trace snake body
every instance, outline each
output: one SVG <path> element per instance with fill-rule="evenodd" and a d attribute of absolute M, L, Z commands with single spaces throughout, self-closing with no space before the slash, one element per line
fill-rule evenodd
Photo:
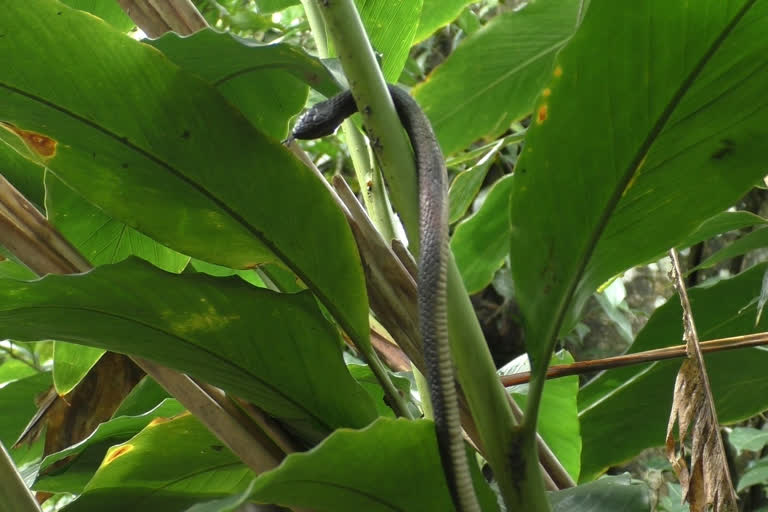
<path fill-rule="evenodd" d="M 446 288 L 449 251 L 447 192 L 447 173 L 441 150 L 428 119 L 414 99 L 404 90 L 390 84 L 388 88 L 400 120 L 408 135 L 413 149 L 418 176 L 420 212 L 419 223 L 420 251 L 418 265 L 418 295 L 419 327 L 422 341 L 439 451 L 444 471 L 455 506 L 461 512 L 480 511 L 472 482 L 461 429 L 458 401 L 448 334 Z M 297 120 L 292 133 L 294 139 L 315 139 L 333 133 L 342 121 L 358 110 L 350 91 L 346 91 L 312 107 Z"/>

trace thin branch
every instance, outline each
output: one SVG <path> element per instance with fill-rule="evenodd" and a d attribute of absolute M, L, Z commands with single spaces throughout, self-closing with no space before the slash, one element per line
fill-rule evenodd
<path fill-rule="evenodd" d="M 683 357 L 687 356 L 685 344 L 612 357 L 561 365 L 554 365 L 548 368 L 546 379 L 552 379 L 581 374 L 664 360 Z M 727 350 L 768 345 L 768 332 L 712 340 L 700 343 L 702 353 L 712 353 Z M 506 387 L 527 383 L 530 379 L 530 372 L 522 372 L 500 377 L 502 384 Z"/>
<path fill-rule="evenodd" d="M 33 369 L 38 372 L 44 371 L 33 362 L 29 361 L 15 352 L 12 345 L 7 347 L 0 345 L 0 349 L 8 355 L 12 359 L 19 361 Z"/>

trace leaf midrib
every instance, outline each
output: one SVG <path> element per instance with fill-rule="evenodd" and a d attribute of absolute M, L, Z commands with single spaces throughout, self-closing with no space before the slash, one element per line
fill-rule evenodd
<path fill-rule="evenodd" d="M 108 129 L 80 115 L 39 96 L 0 81 L 0 87 L 29 99 L 54 110 L 72 119 L 80 122 L 96 130 L 115 141 L 134 151 L 163 168 L 201 194 L 228 216 L 234 220 L 282 261 L 305 283 L 330 311 L 334 317 L 357 342 L 361 342 L 356 334 L 356 330 L 351 328 L 345 317 L 334 303 L 315 283 L 303 270 L 258 229 L 206 188 L 186 175 L 174 166 L 133 143 L 126 137 L 122 137 Z"/>
<path fill-rule="evenodd" d="M 585 250 L 578 259 L 578 265 L 569 280 L 567 289 L 555 312 L 555 321 L 549 324 L 550 329 L 546 339 L 547 353 L 551 352 L 551 347 L 555 342 L 576 290 L 601 237 L 627 186 L 632 180 L 643 161 L 685 95 L 731 33 L 756 2 L 758 0 L 748 0 L 724 28 L 679 87 L 659 116 L 616 186 L 585 246 Z"/>

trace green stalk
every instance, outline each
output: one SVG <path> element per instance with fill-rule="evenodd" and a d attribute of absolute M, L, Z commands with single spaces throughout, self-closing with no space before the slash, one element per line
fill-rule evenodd
<path fill-rule="evenodd" d="M 320 1 L 320 11 L 323 15 L 331 42 L 343 67 L 352 92 L 358 105 L 362 106 L 362 118 L 390 191 L 393 205 L 403 221 L 406 231 L 412 234 L 418 233 L 418 209 L 416 171 L 409 144 L 398 117 L 372 49 L 352 0 Z M 418 237 L 410 236 L 412 251 L 417 245 Z"/>
<path fill-rule="evenodd" d="M 534 505 L 526 510 L 548 510 L 534 444 L 528 444 L 521 451 L 509 400 L 496 374 L 494 365 L 455 261 L 451 257 L 448 270 L 448 305 L 449 333 L 459 379 L 478 429 L 485 455 L 498 479 L 503 497 L 511 511 L 522 505 Z M 402 220 L 410 241 L 411 252 L 418 253 L 418 204 L 415 168 L 411 152 L 363 26 L 352 0 L 320 1 L 320 10 L 325 20 L 331 42 L 337 50 L 356 102 L 363 107 L 363 120 L 392 194 L 391 199 Z M 522 457 L 526 463 L 519 466 Z"/>
<path fill-rule="evenodd" d="M 40 512 L 40 508 L 19 474 L 11 458 L 2 443 L 0 443 L 0 499 L 0 512 Z"/>
<path fill-rule="evenodd" d="M 346 119 L 341 126 L 353 164 L 363 200 L 366 210 L 374 225 L 385 240 L 391 240 L 395 238 L 395 234 L 392 216 L 386 200 L 386 192 L 381 175 L 373 163 L 372 156 L 362 134 L 352 120 Z"/>
<path fill-rule="evenodd" d="M 320 58 L 327 58 L 329 55 L 327 37 L 324 24 L 319 10 L 314 0 L 300 0 L 304 9 Z"/>
<path fill-rule="evenodd" d="M 404 399 L 393 383 L 386 369 L 368 340 L 361 342 L 354 340 L 369 366 L 384 390 L 390 401 L 390 405 L 399 417 L 414 418 Z M 374 180 L 372 175 L 376 173 L 370 159 L 364 139 L 352 121 L 347 120 L 342 125 L 361 189 L 367 190 L 369 181 L 373 186 Z M 389 220 L 383 184 L 378 178 L 380 189 L 363 195 L 369 213 L 377 228 L 384 235 L 393 233 L 392 224 Z M 328 57 L 328 47 L 324 23 L 315 2 L 311 0 L 302 0 L 303 5 L 319 52 L 321 57 Z M 375 199 L 378 195 L 379 201 Z"/>
<path fill-rule="evenodd" d="M 364 205 L 372 222 L 385 240 L 392 240 L 395 236 L 392 215 L 386 200 L 386 192 L 382 178 L 375 166 L 364 137 L 355 124 L 350 120 L 345 120 L 342 124 L 342 132 L 348 148 L 359 187 L 361 191 Z M 315 0 L 301 0 L 320 56 L 324 58 L 330 57 L 327 37 L 323 20 Z"/>

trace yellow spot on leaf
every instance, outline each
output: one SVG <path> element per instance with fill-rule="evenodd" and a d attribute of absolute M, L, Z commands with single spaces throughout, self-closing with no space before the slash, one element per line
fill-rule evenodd
<path fill-rule="evenodd" d="M 55 155 L 56 151 L 57 141 L 46 136 L 35 132 L 21 129 L 9 123 L 2 122 L 0 125 L 20 137 L 31 151 L 44 158 L 50 158 Z"/>
<path fill-rule="evenodd" d="M 547 119 L 548 115 L 548 106 L 545 102 L 545 104 L 540 105 L 537 111 L 536 120 L 538 124 L 542 124 Z"/>
<path fill-rule="evenodd" d="M 171 420 L 171 418 L 161 417 L 157 417 L 152 420 L 147 426 L 147 428 L 151 428 L 167 422 Z"/>
<path fill-rule="evenodd" d="M 545 98 L 549 97 L 551 94 L 551 89 L 549 88 L 545 88 L 542 92 L 542 96 Z"/>
<path fill-rule="evenodd" d="M 553 75 L 557 78 L 561 77 L 563 72 L 562 67 L 558 65 L 554 70 Z"/>
<path fill-rule="evenodd" d="M 109 464 L 115 460 L 119 457 L 128 453 L 134 449 L 134 446 L 130 444 L 125 444 L 114 448 L 110 450 L 107 454 L 102 465 L 105 466 Z"/>

